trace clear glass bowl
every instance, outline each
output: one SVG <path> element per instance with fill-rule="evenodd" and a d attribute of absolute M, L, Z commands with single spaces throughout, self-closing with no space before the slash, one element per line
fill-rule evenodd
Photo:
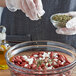
<path fill-rule="evenodd" d="M 68 23 L 63 21 L 62 22 L 54 20 L 53 19 L 54 16 L 57 15 L 68 15 L 64 13 L 56 13 L 58 14 L 53 14 L 50 18 L 51 23 L 55 26 L 54 27 L 58 28 L 62 28 L 66 27 L 66 23 Z"/>
<path fill-rule="evenodd" d="M 30 41 L 26 42 L 20 43 L 10 48 L 7 52 L 5 56 L 7 63 L 11 72 L 11 75 L 14 76 L 76 76 L 76 66 L 75 68 L 76 64 L 76 52 L 75 54 L 76 51 L 73 47 L 69 46 L 69 45 L 58 42 L 52 41 Z M 72 59 L 73 60 L 69 59 L 73 62 L 72 63 L 66 66 L 51 70 L 47 71 L 46 72 L 33 70 L 24 68 L 17 66 L 10 62 L 10 58 L 16 55 L 23 54 L 26 52 L 28 52 L 30 54 L 35 51 L 37 50 L 38 51 L 55 51 L 55 50 L 62 53 L 69 55 Z"/>

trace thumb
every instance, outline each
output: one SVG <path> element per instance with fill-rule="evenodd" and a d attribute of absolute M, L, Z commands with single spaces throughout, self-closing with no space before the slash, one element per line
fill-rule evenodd
<path fill-rule="evenodd" d="M 73 18 L 66 23 L 66 28 L 71 28 L 76 27 L 76 17 Z"/>
<path fill-rule="evenodd" d="M 72 12 L 68 12 L 68 14 L 74 17 L 76 16 L 76 11 L 70 11 Z"/>

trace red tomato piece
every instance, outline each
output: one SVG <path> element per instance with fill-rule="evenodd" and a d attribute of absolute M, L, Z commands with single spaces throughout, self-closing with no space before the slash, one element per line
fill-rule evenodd
<path fill-rule="evenodd" d="M 39 66 L 38 69 L 39 71 L 42 70 L 41 66 Z"/>
<path fill-rule="evenodd" d="M 43 62 L 41 65 L 41 68 L 45 67 L 45 64 Z"/>
<path fill-rule="evenodd" d="M 64 58 L 65 56 L 65 61 L 70 64 L 70 62 L 66 57 L 65 55 Z"/>
<path fill-rule="evenodd" d="M 48 67 L 52 66 L 50 65 L 52 64 L 48 63 Z"/>
<path fill-rule="evenodd" d="M 54 53 L 52 52 L 51 51 L 50 58 L 53 59 L 53 57 Z"/>
<path fill-rule="evenodd" d="M 32 69 L 36 69 L 37 67 L 37 65 L 35 64 L 33 64 L 31 65 Z"/>

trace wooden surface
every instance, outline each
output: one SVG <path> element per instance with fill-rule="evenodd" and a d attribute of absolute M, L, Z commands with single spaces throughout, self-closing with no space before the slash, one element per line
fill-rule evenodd
<path fill-rule="evenodd" d="M 11 76 L 10 71 L 8 70 L 0 70 L 0 76 Z"/>

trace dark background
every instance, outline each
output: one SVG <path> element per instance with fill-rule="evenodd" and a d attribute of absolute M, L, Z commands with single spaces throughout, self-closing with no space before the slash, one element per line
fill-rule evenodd
<path fill-rule="evenodd" d="M 63 13 L 71 11 L 75 11 L 76 9 L 76 0 L 42 0 L 45 12 L 46 12 L 44 16 L 43 16 L 41 20 L 36 21 L 32 21 L 28 18 L 27 18 L 23 12 L 19 11 L 14 12 L 14 13 L 9 11 L 7 8 L 4 8 L 2 16 L 2 21 L 1 25 L 2 25 L 6 26 L 7 30 L 7 40 L 10 41 L 25 41 L 40 40 L 48 40 L 57 41 L 69 44 L 70 45 L 71 45 L 76 48 L 76 35 L 72 36 L 69 36 L 56 34 L 55 30 L 57 29 L 51 24 L 50 20 L 50 16 L 53 14 L 62 12 Z"/>

